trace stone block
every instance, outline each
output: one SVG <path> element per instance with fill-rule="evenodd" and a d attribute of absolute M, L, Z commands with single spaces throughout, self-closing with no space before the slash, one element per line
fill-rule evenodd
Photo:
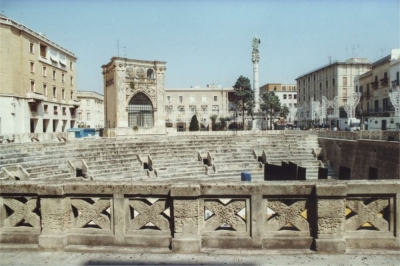
<path fill-rule="evenodd" d="M 196 184 L 197 185 L 189 184 L 176 184 L 171 187 L 171 192 L 170 192 L 172 197 L 197 197 L 201 195 L 200 190 L 200 186 Z"/>
<path fill-rule="evenodd" d="M 182 253 L 199 253 L 201 250 L 201 243 L 200 239 L 172 239 L 172 242 L 171 247 L 173 252 Z"/>
<path fill-rule="evenodd" d="M 315 239 L 315 246 L 317 251 L 323 253 L 345 253 L 346 251 L 346 243 L 345 239 Z"/>
<path fill-rule="evenodd" d="M 64 235 L 40 235 L 38 239 L 38 243 L 40 248 L 45 249 L 54 249 L 58 250 L 59 249 L 63 249 L 67 244 L 67 237 Z"/>
<path fill-rule="evenodd" d="M 264 238 L 263 241 L 263 246 L 261 246 L 265 249 L 311 249 L 311 247 L 313 242 L 313 238 L 311 237 L 274 237 L 272 238 Z"/>

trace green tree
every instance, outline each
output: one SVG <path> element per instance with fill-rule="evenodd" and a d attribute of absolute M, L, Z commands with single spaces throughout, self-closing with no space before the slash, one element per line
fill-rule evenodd
<path fill-rule="evenodd" d="M 280 117 L 281 109 L 282 109 L 278 95 L 277 97 L 274 92 L 264 92 L 262 95 L 263 102 L 260 106 L 262 110 L 267 112 L 266 113 L 267 117 L 269 116 L 270 120 L 270 128 L 272 128 L 272 126 L 274 118 Z"/>
<path fill-rule="evenodd" d="M 215 127 L 215 125 L 218 115 L 213 114 L 213 115 L 210 116 L 211 122 L 212 122 L 211 127 L 214 131 Z"/>
<path fill-rule="evenodd" d="M 190 123 L 189 127 L 189 131 L 199 131 L 199 125 L 198 120 L 196 115 L 193 115 L 193 116 Z"/>
<path fill-rule="evenodd" d="M 253 115 L 254 101 L 254 93 L 252 89 L 251 88 L 250 81 L 247 77 L 240 76 L 233 87 L 235 92 L 234 93 L 236 100 L 235 98 L 235 103 L 240 111 L 242 112 L 243 126 L 244 129 L 244 120 L 245 112 L 247 112 L 247 115 Z"/>
<path fill-rule="evenodd" d="M 286 118 L 288 115 L 290 111 L 288 107 L 286 105 L 282 105 L 284 106 L 281 106 L 280 115 L 280 117 L 282 117 L 286 119 Z"/>

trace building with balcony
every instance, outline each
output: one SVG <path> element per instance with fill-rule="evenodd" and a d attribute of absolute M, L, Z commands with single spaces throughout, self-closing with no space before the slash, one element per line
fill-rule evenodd
<path fill-rule="evenodd" d="M 285 105 L 289 108 L 290 112 L 287 117 L 281 118 L 280 124 L 297 124 L 297 88 L 296 84 L 290 84 L 272 83 L 268 83 L 261 87 L 260 88 L 260 97 L 265 92 L 274 92 L 279 98 L 281 105 Z"/>
<path fill-rule="evenodd" d="M 77 126 L 81 127 L 102 128 L 104 127 L 104 96 L 96 92 L 90 91 L 77 91 L 77 98 L 81 104 L 77 110 L 77 117 L 75 117 L 77 122 Z"/>
<path fill-rule="evenodd" d="M 354 78 L 365 73 L 371 69 L 371 65 L 366 58 L 352 58 L 343 62 L 335 61 L 299 76 L 296 80 L 297 81 L 298 97 L 298 106 L 297 119 L 300 126 L 311 126 L 318 123 L 313 114 L 312 107 L 312 102 L 316 101 L 320 102 L 322 99 L 322 95 L 326 97 L 328 101 L 335 101 L 339 107 L 341 117 L 346 117 L 346 114 L 343 109 L 343 105 L 352 92 L 355 92 Z M 332 126 L 336 124 L 338 118 L 334 108 L 328 107 L 326 115 L 323 119 L 325 123 Z"/>
<path fill-rule="evenodd" d="M 357 109 L 357 114 L 363 117 L 389 117 L 394 116 L 394 108 L 388 95 L 391 90 L 399 85 L 400 59 L 400 49 L 392 49 L 390 54 L 373 63 L 370 70 L 363 74 L 355 77 L 354 80 L 356 91 L 361 93 L 360 103 Z"/>
<path fill-rule="evenodd" d="M 65 132 L 76 125 L 75 113 L 79 103 L 76 96 L 76 55 L 50 40 L 43 34 L 36 32 L 25 26 L 3 15 L 0 15 L 0 78 L 1 82 L 0 91 L 0 134 L 40 133 L 45 132 Z"/>

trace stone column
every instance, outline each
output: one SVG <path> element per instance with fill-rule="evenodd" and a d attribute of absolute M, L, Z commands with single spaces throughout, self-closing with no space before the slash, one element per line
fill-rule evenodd
<path fill-rule="evenodd" d="M 317 208 L 317 230 L 315 238 L 315 242 L 317 251 L 331 253 L 344 253 L 346 250 L 346 242 L 344 237 L 345 213 L 345 198 L 347 194 L 347 189 L 346 185 L 316 184 Z"/>
<path fill-rule="evenodd" d="M 201 242 L 199 228 L 199 220 L 205 217 L 199 217 L 199 206 L 200 186 L 198 185 L 177 184 L 171 187 L 171 197 L 173 197 L 173 212 L 172 216 L 174 220 L 173 236 L 172 243 L 172 249 L 174 252 L 185 253 L 198 253 L 201 249 Z"/>
<path fill-rule="evenodd" d="M 67 243 L 67 239 L 64 231 L 70 228 L 72 211 L 70 202 L 69 198 L 61 198 L 40 198 L 40 204 L 41 212 L 42 220 L 41 218 L 42 233 L 39 237 L 39 247 L 46 249 L 63 249 Z"/>
<path fill-rule="evenodd" d="M 260 39 L 256 36 L 254 36 L 253 41 L 252 59 L 253 65 L 253 80 L 254 100 L 255 105 L 254 109 L 254 113 L 256 114 L 260 111 L 259 96 L 258 72 L 258 63 L 260 59 L 258 48 L 258 46 L 260 43 Z M 257 129 L 257 124 L 256 120 L 252 120 L 252 128 L 253 130 Z"/>

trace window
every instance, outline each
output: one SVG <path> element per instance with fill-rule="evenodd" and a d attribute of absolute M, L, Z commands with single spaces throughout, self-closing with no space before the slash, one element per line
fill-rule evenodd
<path fill-rule="evenodd" d="M 70 70 L 73 70 L 73 62 L 70 62 Z"/>
<path fill-rule="evenodd" d="M 62 99 L 65 100 L 65 89 L 62 89 Z"/>
<path fill-rule="evenodd" d="M 274 87 L 274 91 L 278 90 L 277 89 L 275 85 Z"/>
<path fill-rule="evenodd" d="M 297 99 L 297 95 L 296 94 L 292 96 L 294 96 L 294 99 Z"/>
<path fill-rule="evenodd" d="M 90 113 L 88 111 L 87 116 L 87 121 L 91 120 L 90 119 Z"/>
<path fill-rule="evenodd" d="M 46 77 L 47 75 L 47 67 L 45 66 L 43 66 L 42 73 L 43 71 L 43 76 Z"/>
<path fill-rule="evenodd" d="M 73 91 L 71 91 L 70 98 L 72 101 L 73 99 Z"/>
<path fill-rule="evenodd" d="M 82 120 L 82 113 L 80 113 L 82 112 L 78 113 L 78 119 L 81 120 Z"/>
<path fill-rule="evenodd" d="M 297 104 L 295 103 L 294 102 L 294 107 L 297 108 Z"/>
<path fill-rule="evenodd" d="M 47 46 L 43 44 L 40 44 L 40 53 L 41 57 L 46 58 L 47 56 Z"/>
<path fill-rule="evenodd" d="M 168 104 L 170 102 L 171 98 L 171 96 L 167 96 L 167 98 Z"/>
<path fill-rule="evenodd" d="M 71 75 L 70 80 L 70 85 L 73 85 L 73 77 Z"/>
<path fill-rule="evenodd" d="M 53 86 L 53 98 L 56 98 L 57 97 L 57 93 L 56 88 L 57 87 Z"/>
<path fill-rule="evenodd" d="M 292 94 L 289 94 L 288 97 L 288 99 L 292 99 Z"/>
<path fill-rule="evenodd" d="M 65 75 L 66 74 L 62 73 L 62 82 L 65 82 Z"/>
<path fill-rule="evenodd" d="M 219 106 L 217 105 L 213 105 L 212 108 L 212 113 L 215 114 L 219 114 Z"/>
<path fill-rule="evenodd" d="M 31 80 L 30 85 L 30 89 L 33 93 L 35 90 L 35 81 Z"/>
<path fill-rule="evenodd" d="M 358 92 L 358 85 L 356 85 L 356 92 Z"/>
<path fill-rule="evenodd" d="M 90 106 L 90 101 L 88 100 L 86 100 L 87 104 L 87 106 Z"/>
<path fill-rule="evenodd" d="M 47 114 L 48 112 L 48 105 L 44 105 L 44 113 Z"/>
<path fill-rule="evenodd" d="M 195 102 L 195 96 L 190 96 L 189 100 L 190 98 L 190 102 Z"/>
<path fill-rule="evenodd" d="M 287 99 L 287 94 L 283 94 L 283 99 Z"/>
<path fill-rule="evenodd" d="M 217 96 L 214 96 L 214 101 L 217 101 Z"/>
<path fill-rule="evenodd" d="M 207 105 L 203 105 L 202 108 L 202 110 L 203 114 L 207 114 L 208 112 L 208 106 Z"/>
<path fill-rule="evenodd" d="M 57 115 L 58 113 L 57 106 L 54 106 L 53 109 L 54 114 Z"/>
<path fill-rule="evenodd" d="M 347 88 L 343 88 L 343 97 L 347 97 Z"/>
<path fill-rule="evenodd" d="M 62 109 L 62 113 L 65 117 L 66 113 L 66 107 L 63 107 Z"/>
<path fill-rule="evenodd" d="M 333 77 L 333 86 L 335 86 L 335 79 Z"/>
<path fill-rule="evenodd" d="M 34 62 L 30 62 L 30 70 L 33 74 L 35 71 L 35 66 Z"/>
<path fill-rule="evenodd" d="M 53 79 L 56 79 L 56 72 L 57 71 L 53 70 Z"/>
<path fill-rule="evenodd" d="M 343 77 L 343 86 L 347 86 L 347 77 Z"/>
<path fill-rule="evenodd" d="M 179 96 L 179 102 L 182 103 L 183 101 L 183 96 Z"/>
<path fill-rule="evenodd" d="M 202 102 L 207 102 L 207 97 L 206 96 L 202 96 Z"/>
<path fill-rule="evenodd" d="M 29 49 L 30 53 L 34 53 L 34 43 L 30 42 L 30 44 Z"/>
<path fill-rule="evenodd" d="M 178 106 L 178 111 L 181 113 L 185 113 L 185 109 L 184 106 Z"/>
<path fill-rule="evenodd" d="M 47 84 L 43 84 L 43 94 L 47 96 Z"/>
<path fill-rule="evenodd" d="M 292 106 L 291 102 L 290 104 L 289 102 L 288 107 L 291 108 Z"/>

